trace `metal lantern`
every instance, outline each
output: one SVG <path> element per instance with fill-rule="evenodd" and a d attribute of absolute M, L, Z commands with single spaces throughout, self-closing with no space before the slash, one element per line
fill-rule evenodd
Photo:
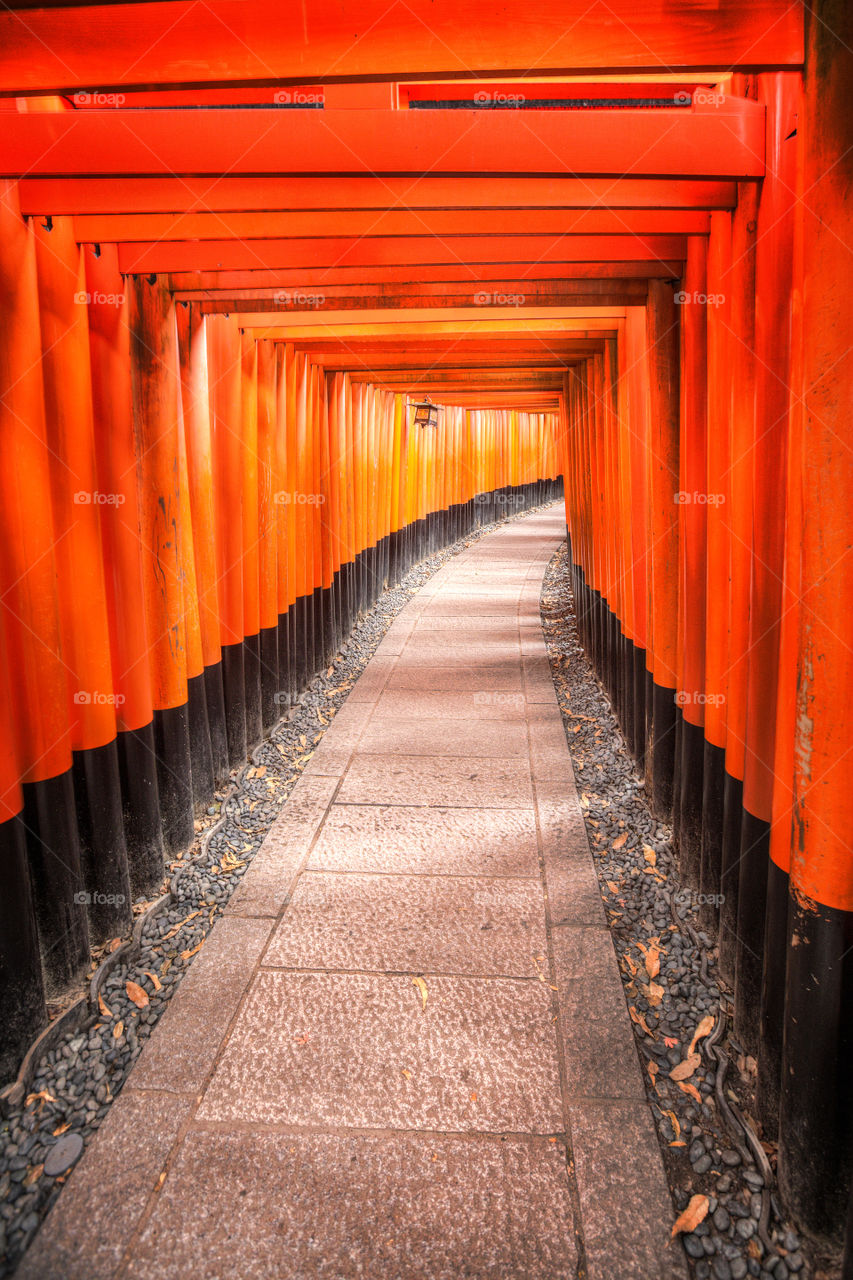
<path fill-rule="evenodd" d="M 437 425 L 438 413 L 439 407 L 431 402 L 428 396 L 421 401 L 414 402 L 415 414 L 414 423 L 423 427 Z"/>

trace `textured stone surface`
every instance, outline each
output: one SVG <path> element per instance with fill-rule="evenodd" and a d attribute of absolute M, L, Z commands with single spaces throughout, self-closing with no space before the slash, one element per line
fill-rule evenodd
<path fill-rule="evenodd" d="M 541 1140 L 396 1135 L 388 1137 L 333 1135 L 224 1134 L 197 1130 L 189 1135 L 159 1197 L 157 1211 L 141 1238 L 131 1276 L 175 1280 L 199 1273 L 210 1280 L 388 1280 L 460 1280 L 464 1277 L 492 1280 L 568 1280 L 576 1275 L 574 1224 L 563 1145 Z M 184 1213 L 187 1199 L 195 1204 L 191 1228 Z M 199 1242 L 203 1242 L 203 1267 L 200 1271 Z"/>
<path fill-rule="evenodd" d="M 470 693 L 515 690 L 522 691 L 522 675 L 520 663 L 514 662 L 505 665 L 448 667 L 416 665 L 397 667 L 390 675 L 386 686 L 388 690 L 430 690 L 440 692 L 462 691 Z"/>
<path fill-rule="evenodd" d="M 603 929 L 562 927 L 553 929 L 553 951 L 560 1006 L 568 1093 L 573 1098 L 645 1099 L 635 1045 L 609 932 Z"/>
<path fill-rule="evenodd" d="M 524 760 L 470 757 L 462 760 L 451 757 L 370 755 L 361 752 L 354 760 L 338 792 L 338 803 L 387 803 L 405 805 L 440 805 L 507 808 L 516 807 L 532 807 L 533 800 L 528 761 Z"/>
<path fill-rule="evenodd" d="M 455 973 L 531 977 L 531 955 L 541 953 L 546 946 L 543 895 L 538 882 L 503 879 L 419 877 L 321 873 L 304 873 L 264 956 L 265 967 Z"/>
<path fill-rule="evenodd" d="M 681 1249 L 668 1245 L 674 1215 L 663 1171 L 659 1146 L 646 1102 L 639 1104 L 592 1104 L 570 1108 L 571 1139 L 580 1201 L 589 1280 L 687 1280 L 687 1266 Z"/>
<path fill-rule="evenodd" d="M 116 1273 L 124 1252 L 150 1198 L 181 1127 L 190 1113 L 191 1100 L 160 1092 L 138 1092 L 129 1088 L 117 1099 L 17 1271 L 18 1280 L 106 1280 Z"/>
<path fill-rule="evenodd" d="M 141 1053 L 132 1073 L 133 1087 L 165 1089 L 180 1093 L 196 1092 L 202 1088 L 224 1037 L 271 931 L 273 921 L 263 918 L 242 918 L 236 915 L 223 917 L 213 929 Z"/>
<path fill-rule="evenodd" d="M 309 858 L 308 867 L 317 870 L 447 875 L 524 876 L 539 877 L 535 818 L 532 810 L 417 808 L 378 806 L 334 805 Z"/>
<path fill-rule="evenodd" d="M 385 690 L 377 701 L 375 714 L 384 718 L 398 718 L 401 723 L 430 719 L 444 721 L 470 719 L 500 721 L 525 721 L 525 699 L 520 687 L 512 690 L 489 690 L 481 686 L 470 690 L 459 690 L 450 692 Z"/>
<path fill-rule="evenodd" d="M 426 1009 L 412 977 L 353 974 L 291 973 L 263 970 L 258 974 L 202 1102 L 198 1116 L 204 1120 L 351 1127 L 545 1133 L 559 1133 L 563 1122 L 550 988 L 537 981 L 424 976 L 428 992 Z"/>
<path fill-rule="evenodd" d="M 465 718 L 453 722 L 452 727 L 442 720 L 428 719 L 406 722 L 375 716 L 361 739 L 360 750 L 372 754 L 421 755 L 442 755 L 472 757 L 502 757 L 527 758 L 528 742 L 526 726 L 521 719 L 513 723 L 490 722 Z"/>

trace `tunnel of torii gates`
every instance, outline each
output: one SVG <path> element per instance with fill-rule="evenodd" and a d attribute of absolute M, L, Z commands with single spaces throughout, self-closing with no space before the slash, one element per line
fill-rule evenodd
<path fill-rule="evenodd" d="M 6 7 L 0 13 L 0 487 L 2 630 L 2 1080 L 10 1080 L 53 1004 L 83 978 L 92 946 L 129 932 L 131 895 L 156 895 L 168 859 L 193 841 L 193 816 L 339 647 L 358 614 L 420 557 L 485 522 L 563 492 L 581 639 L 613 703 L 658 815 L 672 822 L 682 881 L 704 897 L 704 926 L 718 933 L 722 974 L 734 990 L 736 1035 L 758 1062 L 758 1116 L 767 1139 L 778 1138 L 780 1186 L 801 1226 L 824 1235 L 841 1231 L 850 1179 L 853 948 L 851 558 L 853 19 L 844 0 L 678 3 L 434 0 L 424 22 L 416 6 L 305 0 L 299 13 L 254 0 Z M 435 425 L 415 425 L 413 404 L 428 395 L 440 408 Z"/>

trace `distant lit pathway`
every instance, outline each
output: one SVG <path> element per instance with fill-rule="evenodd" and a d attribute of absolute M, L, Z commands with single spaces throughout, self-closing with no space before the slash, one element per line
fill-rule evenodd
<path fill-rule="evenodd" d="M 18 1273 L 29 1280 L 139 1276 L 145 1280 L 329 1278 L 545 1278 L 575 1276 L 582 1260 L 592 1280 L 684 1277 L 681 1253 L 666 1247 L 673 1215 L 609 933 L 605 921 L 540 628 L 539 595 L 544 570 L 564 531 L 560 507 L 499 529 L 444 566 L 398 617 L 332 726 L 175 997 Z"/>

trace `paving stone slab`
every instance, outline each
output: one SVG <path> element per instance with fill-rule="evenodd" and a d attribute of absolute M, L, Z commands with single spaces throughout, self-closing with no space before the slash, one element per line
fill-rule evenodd
<path fill-rule="evenodd" d="M 116 1275 L 125 1250 L 145 1210 L 181 1128 L 189 1116 L 193 1100 L 167 1093 L 126 1088 L 114 1103 L 15 1274 L 18 1280 L 107 1280 Z"/>
<path fill-rule="evenodd" d="M 459 1280 L 462 1276 L 484 1280 L 569 1280 L 577 1275 L 575 1229 L 563 1146 L 543 1140 L 396 1135 L 388 1136 L 234 1134 L 195 1130 L 189 1134 L 159 1197 L 157 1211 L 142 1236 L 129 1275 L 152 1280 L 288 1280 Z M 195 1205 L 191 1226 L 183 1212 L 188 1199 Z"/>
<path fill-rule="evenodd" d="M 354 759 L 336 797 L 339 804 L 387 804 L 489 808 L 533 807 L 533 796 L 528 761 L 509 758 L 471 757 L 464 759 L 446 756 L 390 756 L 359 753 Z"/>
<path fill-rule="evenodd" d="M 508 723 L 492 722 L 465 718 L 454 721 L 451 726 L 445 721 L 430 719 L 403 721 L 375 716 L 360 743 L 361 750 L 373 754 L 460 756 L 467 757 L 517 757 L 527 759 L 528 743 L 526 726 L 522 720 Z"/>
<path fill-rule="evenodd" d="M 532 809 L 461 809 L 382 806 L 333 805 L 306 864 L 313 870 L 439 875 L 467 875 L 539 877 L 536 824 Z"/>
<path fill-rule="evenodd" d="M 179 1093 L 197 1092 L 202 1089 L 234 1015 L 273 927 L 273 921 L 268 918 L 247 918 L 225 915 L 216 923 L 142 1051 L 132 1073 L 134 1087 L 167 1090 Z"/>
<path fill-rule="evenodd" d="M 546 947 L 544 901 L 541 884 L 531 880 L 419 877 L 304 872 L 265 953 L 264 967 L 476 974 L 530 978 L 534 971 L 531 957 L 542 953 Z"/>
<path fill-rule="evenodd" d="M 418 691 L 488 693 L 501 692 L 523 692 L 521 662 L 514 661 L 503 665 L 453 667 L 415 665 L 397 668 L 390 675 L 386 686 L 388 691 Z"/>
<path fill-rule="evenodd" d="M 409 976 L 288 972 L 264 969 L 258 973 L 198 1111 L 199 1120 L 243 1123 L 492 1132 L 560 1133 L 562 1108 L 550 988 L 539 981 L 424 976 L 428 1002 L 423 1009 L 421 992 Z"/>
<path fill-rule="evenodd" d="M 580 1201 L 589 1280 L 687 1280 L 688 1271 L 680 1244 L 669 1245 L 671 1227 L 675 1216 L 666 1183 L 654 1125 L 647 1104 L 592 1104 L 570 1108 L 571 1139 Z"/>
<path fill-rule="evenodd" d="M 469 690 L 462 689 L 450 692 L 431 690 L 385 690 L 376 703 L 376 715 L 385 718 L 398 718 L 403 721 L 427 720 L 463 720 L 468 718 L 489 721 L 524 721 L 526 709 L 524 695 L 520 688 L 496 691 L 480 688 Z"/>
<path fill-rule="evenodd" d="M 645 1091 L 623 989 L 609 931 L 597 928 L 557 927 L 551 930 L 556 980 L 559 995 L 568 1096 L 573 1099 L 633 1099 L 645 1103 Z"/>

